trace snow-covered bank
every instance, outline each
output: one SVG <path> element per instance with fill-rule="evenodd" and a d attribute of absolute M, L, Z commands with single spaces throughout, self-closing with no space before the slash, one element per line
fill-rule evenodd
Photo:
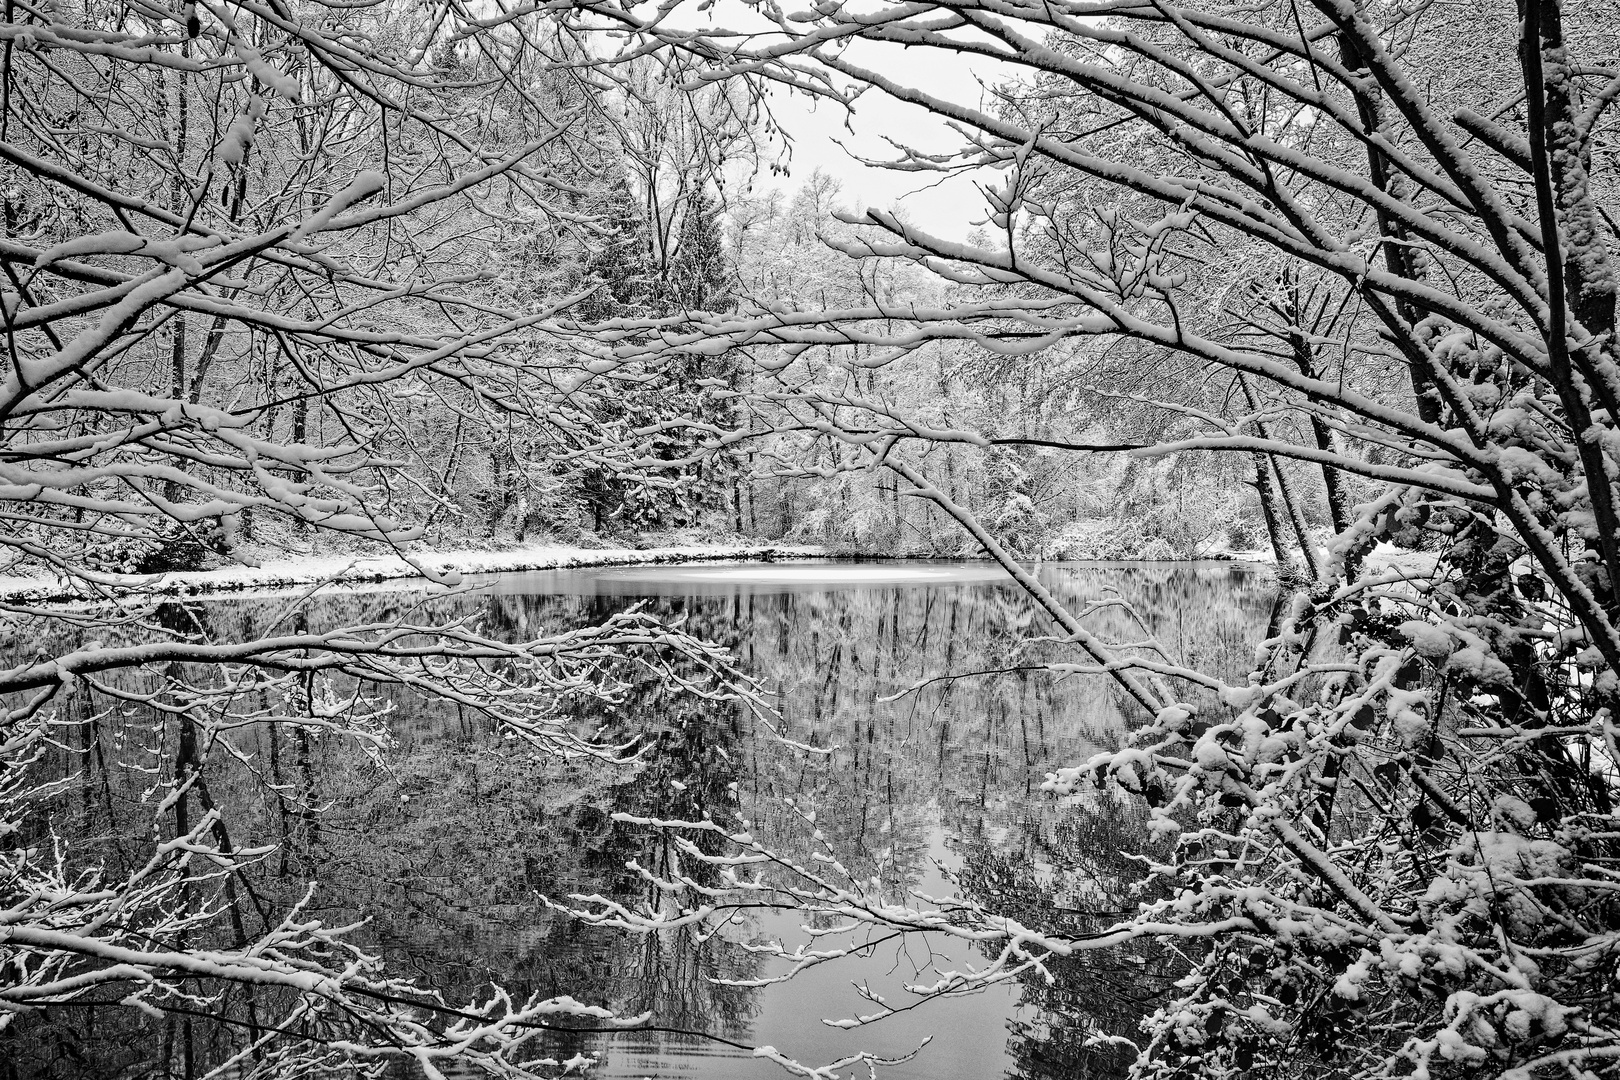
<path fill-rule="evenodd" d="M 928 562 L 961 558 L 910 553 L 886 554 L 790 544 L 736 542 L 685 544 L 644 548 L 591 548 L 563 545 L 530 545 L 498 550 L 468 548 L 412 552 L 408 559 L 400 555 L 312 554 L 269 557 L 256 566 L 234 565 L 207 570 L 146 575 L 98 574 L 94 585 L 45 576 L 0 576 L 0 601 L 19 602 L 92 600 L 127 594 L 186 596 L 242 593 L 327 584 L 348 588 L 412 579 L 453 584 L 465 575 L 681 563 L 807 559 L 870 560 Z M 1380 544 L 1367 560 L 1379 568 L 1419 574 L 1433 566 L 1433 556 Z M 1223 562 L 1272 564 L 1269 552 L 1229 550 L 1183 559 L 1078 560 L 1114 562 Z"/>
<path fill-rule="evenodd" d="M 686 562 L 810 558 L 833 555 L 821 548 L 788 545 L 740 543 L 649 548 L 586 548 L 555 545 L 517 547 L 506 550 L 451 550 L 411 553 L 409 560 L 397 554 L 370 556 L 312 555 L 267 560 L 258 566 L 235 565 L 210 570 L 149 575 L 98 575 L 99 595 L 136 592 L 166 595 L 202 595 L 331 583 L 349 585 L 434 576 L 450 582 L 469 574 Z M 87 599 L 97 595 L 81 584 L 44 577 L 0 577 L 0 600 L 33 601 Z"/>

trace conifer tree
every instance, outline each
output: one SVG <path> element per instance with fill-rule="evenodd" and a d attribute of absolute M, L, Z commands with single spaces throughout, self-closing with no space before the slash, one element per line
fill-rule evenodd
<path fill-rule="evenodd" d="M 723 244 L 719 202 L 708 193 L 707 185 L 700 185 L 689 195 L 677 237 L 678 246 L 672 261 L 668 300 L 678 312 L 728 312 L 734 303 L 733 286 L 737 276 L 733 259 Z M 735 354 L 728 352 L 714 357 L 691 357 L 674 376 L 681 380 L 692 418 L 721 430 L 735 429 L 739 421 L 736 393 L 740 388 L 741 366 Z M 742 464 L 741 452 L 730 448 L 707 455 L 697 466 L 697 484 L 691 495 L 698 509 L 717 510 L 736 505 Z M 705 438 L 700 432 L 688 441 L 695 445 Z"/>
<path fill-rule="evenodd" d="M 607 228 L 587 262 L 585 270 L 586 284 L 599 284 L 600 288 L 581 305 L 580 312 L 584 318 L 595 321 L 648 313 L 652 300 L 654 275 L 651 258 L 650 231 L 626 176 L 620 171 L 606 193 L 604 220 Z"/>
<path fill-rule="evenodd" d="M 719 204 L 704 187 L 700 187 L 688 198 L 677 236 L 677 248 L 671 263 L 667 295 L 668 301 L 675 310 L 716 312 L 728 310 L 731 304 L 732 266 L 722 243 Z"/>
<path fill-rule="evenodd" d="M 739 366 L 734 357 L 722 356 L 678 361 L 654 369 L 626 371 L 623 386 L 593 417 L 604 441 L 630 447 L 646 465 L 636 473 L 613 473 L 596 466 L 580 474 L 580 494 L 598 530 L 615 528 L 639 532 L 696 525 L 704 513 L 732 505 L 739 465 L 735 451 L 704 454 L 713 429 L 733 426 Z M 608 229 L 584 268 L 586 281 L 600 286 L 579 308 L 582 318 L 593 321 L 726 310 L 732 302 L 730 283 L 734 275 L 721 238 L 719 203 L 701 185 L 687 198 L 676 234 L 677 246 L 661 281 L 653 263 L 651 231 L 627 178 L 620 175 L 606 193 Z M 700 427 L 666 426 L 676 420 L 695 421 Z"/>

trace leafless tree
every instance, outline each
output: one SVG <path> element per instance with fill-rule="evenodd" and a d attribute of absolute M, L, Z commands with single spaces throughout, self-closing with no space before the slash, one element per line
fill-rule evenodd
<path fill-rule="evenodd" d="M 438 4 L 137 3 L 15 4 L 0 23 L 0 139 L 5 235 L 0 244 L 6 358 L 0 397 L 0 547 L 7 570 L 52 571 L 72 607 L 6 609 L 18 648 L 0 675 L 0 1030 L 44 1009 L 91 1005 L 234 1026 L 243 1034 L 227 1061 L 194 1061 L 190 1034 L 176 1050 L 186 1072 L 290 1077 L 328 1068 L 378 1072 L 403 1058 L 433 1076 L 450 1057 L 508 1076 L 549 1076 L 571 1066 L 532 1052 L 534 1036 L 558 1022 L 614 1027 L 618 1019 L 565 997 L 454 1002 L 397 976 L 302 903 L 245 913 L 246 873 L 269 854 L 208 788 L 215 761 L 251 762 L 242 740 L 270 728 L 305 746 L 314 738 L 349 740 L 362 757 L 388 744 L 387 693 L 412 691 L 470 710 L 540 753 L 618 755 L 565 722 L 559 700 L 622 695 L 624 665 L 700 694 L 726 695 L 746 686 L 725 654 L 633 611 L 581 630 L 515 641 L 494 638 L 473 621 L 406 617 L 367 625 L 310 628 L 295 596 L 282 623 L 257 640 L 222 639 L 142 592 L 158 572 L 234 556 L 245 533 L 295 540 L 321 531 L 403 552 L 458 489 L 464 455 L 483 453 L 539 471 L 578 441 L 572 423 L 613 378 L 588 379 L 569 343 L 567 269 L 598 231 L 590 200 L 603 164 L 623 154 L 607 81 L 563 22 L 538 13 Z M 61 779 L 34 767 L 58 751 L 72 753 L 111 709 L 150 714 L 151 747 L 131 747 L 119 766 L 150 774 L 145 855 L 128 874 L 88 860 L 39 816 Z M 295 798 L 266 777 L 267 799 Z"/>
<path fill-rule="evenodd" d="M 1053 774 L 1052 791 L 1113 782 L 1149 801 L 1156 832 L 1179 838 L 1174 859 L 1148 869 L 1172 884 L 1171 897 L 1092 938 L 1045 934 L 962 899 L 919 910 L 885 903 L 831 864 L 794 862 L 733 834 L 736 902 L 794 902 L 850 925 L 951 933 L 1003 944 L 994 964 L 914 990 L 920 996 L 967 992 L 1039 967 L 1045 958 L 1150 935 L 1193 943 L 1197 972 L 1148 1024 L 1139 1075 L 1605 1075 L 1620 1056 L 1620 1018 L 1612 992 L 1620 950 L 1616 881 L 1620 579 L 1613 195 L 1616 23 L 1602 6 L 1523 0 L 1518 9 L 1330 1 L 1249 4 L 977 1 L 868 7 L 830 2 L 791 15 L 770 4 L 702 33 L 624 4 L 583 5 L 630 34 L 630 49 L 662 48 L 691 66 L 690 81 L 755 78 L 859 108 L 859 93 L 887 94 L 953 122 L 964 141 L 956 156 L 898 147 L 895 169 L 986 177 L 987 236 L 957 243 L 877 208 L 843 245 L 848 255 L 913 260 L 956 285 L 953 302 L 927 307 L 877 302 L 837 311 L 782 305 L 692 327 L 649 321 L 612 353 L 621 362 L 726 347 L 750 351 L 778 381 L 759 394 L 784 415 L 775 426 L 818 433 L 847 466 L 881 467 L 956 520 L 1029 592 L 1079 654 L 1068 669 L 1112 676 L 1145 718 L 1125 749 Z M 1039 584 L 994 534 L 918 465 L 928 445 L 994 446 L 991 435 L 941 422 L 926 402 L 880 401 L 806 382 L 794 360 L 815 347 L 864 350 L 858 365 L 901 364 L 924 345 L 958 339 L 1005 358 L 1122 347 L 1147 374 L 1133 398 L 1187 418 L 1175 437 L 1141 446 L 1040 441 L 1076 453 L 1243 454 L 1276 483 L 1268 498 L 1273 536 L 1307 581 L 1246 684 L 1228 685 L 1141 643 L 1107 643 Z M 996 74 L 990 99 L 918 86 L 909 70 L 972 61 Z M 1220 414 L 1151 384 L 1159 367 L 1218 376 L 1231 391 Z M 1306 478 L 1329 509 L 1337 536 L 1319 551 L 1298 512 Z M 645 928 L 644 914 L 608 906 L 599 919 Z M 826 941 L 794 963 L 828 962 Z"/>

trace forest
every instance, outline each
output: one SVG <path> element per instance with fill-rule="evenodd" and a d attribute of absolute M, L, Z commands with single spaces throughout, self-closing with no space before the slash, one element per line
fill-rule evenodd
<path fill-rule="evenodd" d="M 708 1046 L 724 1076 L 953 1076 L 927 1046 L 989 1018 L 1011 1077 L 1613 1077 L 1620 1074 L 1620 221 L 1620 12 L 1601 0 L 814 0 L 199 0 L 8 0 L 0 29 L 0 318 L 0 1077 L 560 1077 L 616 1068 L 613 1047 Z M 765 541 L 857 558 L 914 559 L 865 592 L 805 592 L 802 566 L 723 586 L 706 577 L 464 581 L 441 550 L 687 550 Z M 373 593 L 328 581 L 236 600 L 180 596 L 173 575 L 379 551 L 419 569 L 417 586 Z M 794 121 L 809 108 L 848 127 L 887 115 L 876 160 L 829 168 Z M 856 999 L 767 1043 L 787 986 L 815 996 L 830 970 Z M 880 172 L 959 199 L 871 205 L 860 177 Z M 885 948 L 913 963 L 906 980 L 862 966 Z"/>

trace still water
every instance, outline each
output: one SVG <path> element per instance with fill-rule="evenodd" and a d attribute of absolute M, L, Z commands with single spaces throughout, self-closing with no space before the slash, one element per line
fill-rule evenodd
<path fill-rule="evenodd" d="M 914 938 L 814 968 L 785 983 L 741 986 L 780 974 L 785 964 L 748 946 L 804 941 L 803 916 L 751 913 L 708 937 L 686 929 L 642 936 L 580 925 L 540 899 L 595 894 L 631 903 L 646 889 L 625 863 L 654 864 L 667 838 L 612 816 L 746 820 L 757 838 L 803 859 L 822 841 L 855 873 L 877 876 L 891 896 L 964 894 L 1037 928 L 1087 929 L 1135 906 L 1142 819 L 1134 806 L 1094 795 L 1057 800 L 1039 791 L 1045 773 L 1114 745 L 1136 716 L 1106 679 L 1041 672 L 1041 661 L 1082 659 L 997 571 L 984 563 L 813 563 L 635 567 L 514 574 L 472 582 L 473 591 L 437 598 L 401 589 L 318 598 L 307 613 L 311 625 L 383 620 L 426 604 L 438 614 L 480 612 L 484 631 L 524 638 L 590 624 L 634 603 L 732 648 L 778 715 L 774 732 L 742 707 L 671 696 L 648 679 L 611 716 L 591 718 L 609 732 L 639 735 L 646 750 L 635 766 L 544 760 L 514 750 L 462 710 L 399 696 L 391 722 L 396 742 L 380 766 L 343 745 L 261 733 L 244 750 L 254 769 L 222 769 L 213 786 L 244 839 L 277 845 L 256 883 L 264 904 L 287 900 L 315 879 L 323 919 L 370 919 L 360 935 L 407 974 L 463 1001 L 493 981 L 521 995 L 562 993 L 627 1014 L 650 1012 L 658 1026 L 711 1034 L 820 1065 L 859 1050 L 917 1056 L 882 1073 L 897 1080 L 996 1080 L 1118 1075 L 1126 1058 L 1085 1042 L 1096 1034 L 1130 1035 L 1175 961 L 1145 952 L 1083 955 L 1052 965 L 1052 980 L 1029 978 L 847 1031 L 820 1023 L 874 1011 L 856 984 L 904 1004 L 905 986 L 986 961 L 968 945 Z M 1270 575 L 1233 564 L 1056 564 L 1041 568 L 1042 580 L 1109 639 L 1139 643 L 1153 638 L 1172 658 L 1232 677 L 1245 670 L 1275 608 Z M 153 1075 L 166 1071 L 159 1034 L 110 1009 L 97 1030 L 81 1010 L 0 1038 L 28 1075 Z M 741 1050 L 696 1034 L 557 1035 L 545 1052 L 594 1056 L 593 1077 L 773 1078 L 787 1074 Z M 95 841 L 103 858 L 119 858 L 118 826 L 140 789 L 114 774 L 65 797 L 52 810 L 59 827 Z M 285 597 L 188 604 L 218 639 L 250 633 L 285 614 Z M 219 1059 L 233 1036 L 198 1028 L 197 1060 Z M 295 813 L 262 794 L 295 788 L 321 815 Z M 127 744 L 135 731 L 96 733 Z"/>

